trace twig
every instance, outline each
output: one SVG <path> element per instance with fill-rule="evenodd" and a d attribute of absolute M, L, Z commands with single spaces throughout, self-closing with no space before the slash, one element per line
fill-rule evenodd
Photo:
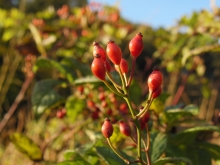
<path fill-rule="evenodd" d="M 34 77 L 34 74 L 33 74 L 29 76 L 28 76 L 23 84 L 21 89 L 14 102 L 8 111 L 5 115 L 0 124 L 0 134 L 1 132 L 6 125 L 7 123 L 14 113 L 20 102 L 24 97 L 25 93 L 27 89 L 31 83 Z"/>

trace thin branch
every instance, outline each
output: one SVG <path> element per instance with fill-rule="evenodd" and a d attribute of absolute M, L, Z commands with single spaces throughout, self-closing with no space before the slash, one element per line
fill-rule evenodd
<path fill-rule="evenodd" d="M 9 120 L 12 116 L 16 110 L 19 104 L 24 97 L 25 93 L 32 81 L 34 77 L 34 74 L 30 75 L 32 76 L 28 76 L 23 84 L 21 89 L 14 102 L 8 111 L 5 115 L 0 124 L 0 134 L 4 128 Z"/>

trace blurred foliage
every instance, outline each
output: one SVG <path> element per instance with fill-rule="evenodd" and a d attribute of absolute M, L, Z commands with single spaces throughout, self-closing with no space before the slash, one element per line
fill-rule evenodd
<path fill-rule="evenodd" d="M 211 164 L 211 160 L 220 163 L 220 146 L 214 139 L 217 133 L 219 141 L 219 110 L 220 106 L 219 99 L 220 70 L 219 57 L 219 37 L 220 33 L 219 18 L 219 10 L 194 12 L 190 17 L 182 16 L 177 25 L 169 29 L 160 28 L 154 29 L 145 25 L 135 25 L 122 18 L 119 9 L 113 6 L 105 6 L 94 2 L 82 7 L 72 7 L 76 3 L 86 3 L 86 1 L 70 1 L 54 2 L 54 7 L 47 8 L 52 1 L 31 1 L 33 4 L 26 4 L 26 13 L 22 12 L 14 7 L 10 0 L 6 2 L 0 1 L 4 8 L 0 9 L 0 65 L 1 69 L 0 78 L 0 120 L 6 115 L 13 103 L 27 77 L 32 73 L 35 77 L 24 98 L 19 104 L 15 113 L 1 133 L 1 140 L 0 163 L 5 165 L 16 162 L 42 164 L 53 164 L 66 165 L 75 163 L 96 165 L 101 164 L 125 164 L 108 147 L 100 131 L 101 123 L 107 116 L 113 121 L 116 133 L 112 137 L 113 144 L 117 146 L 125 157 L 135 158 L 133 144 L 118 132 L 117 122 L 121 119 L 129 120 L 128 108 L 122 100 L 107 90 L 99 80 L 92 76 L 90 66 L 92 59 L 92 44 L 96 39 L 104 48 L 110 38 L 114 40 L 121 48 L 125 59 L 131 63 L 128 47 L 129 40 L 138 32 L 142 32 L 145 45 L 142 54 L 137 60 L 137 64 L 130 92 L 134 108 L 138 110 L 140 103 L 144 102 L 148 94 L 148 89 L 146 81 L 154 66 L 158 65 L 164 76 L 163 93 L 159 98 L 155 99 L 151 107 L 151 119 L 149 123 L 151 134 L 151 159 L 154 165 L 158 165 L 166 163 L 204 165 Z M 64 109 L 66 110 L 66 116 L 61 118 L 57 117 L 57 113 Z M 14 148 L 18 149 L 24 155 L 12 154 Z M 113 79 L 119 78 L 112 71 Z M 22 159 L 25 154 L 30 159 Z M 128 155 L 122 151 L 130 151 Z M 11 154 L 15 157 L 9 160 Z M 147 134 L 145 129 L 142 134 Z M 64 2 L 70 4 L 64 6 Z"/>

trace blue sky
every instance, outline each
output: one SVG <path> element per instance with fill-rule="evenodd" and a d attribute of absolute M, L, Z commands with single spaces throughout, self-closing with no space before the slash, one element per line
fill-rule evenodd
<path fill-rule="evenodd" d="M 183 16 L 184 15 L 189 15 L 194 11 L 199 11 L 203 9 L 211 10 L 210 4 L 210 0 L 91 0 L 93 1 L 100 2 L 104 4 L 113 5 L 119 5 L 120 10 L 123 17 L 135 23 L 140 23 L 147 24 L 151 26 L 156 28 L 160 26 L 167 27 L 169 27 L 176 24 L 177 20 Z M 220 7 L 220 0 L 216 0 L 216 5 Z"/>

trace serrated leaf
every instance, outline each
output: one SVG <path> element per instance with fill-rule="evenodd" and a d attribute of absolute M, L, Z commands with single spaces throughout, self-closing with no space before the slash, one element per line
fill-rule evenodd
<path fill-rule="evenodd" d="M 152 164 L 155 165 L 165 165 L 167 163 L 175 163 L 182 162 L 187 165 L 193 165 L 191 161 L 192 160 L 187 159 L 189 158 L 181 157 L 164 157 L 166 158 L 161 158 L 157 160 Z"/>
<path fill-rule="evenodd" d="M 152 146 L 151 149 L 151 161 L 153 162 L 157 160 L 164 152 L 166 148 L 167 144 L 167 135 L 163 133 L 158 133 L 154 139 L 151 145 Z"/>
<path fill-rule="evenodd" d="M 81 99 L 79 99 L 74 96 L 69 96 L 66 102 L 65 107 L 67 112 L 67 116 L 72 120 L 70 121 L 75 121 L 77 117 L 84 108 L 85 106 L 85 101 Z"/>
<path fill-rule="evenodd" d="M 36 144 L 30 139 L 26 136 L 22 134 L 18 133 L 13 133 L 15 134 L 10 135 L 10 138 L 13 143 L 19 151 L 20 151 L 26 155 L 31 159 L 36 161 L 37 160 L 41 160 L 43 155 L 41 151 L 41 150 L 37 144 Z"/>
<path fill-rule="evenodd" d="M 106 163 L 106 164 L 111 165 L 126 165 L 126 163 L 115 154 L 110 148 L 104 147 L 96 147 L 96 150 L 98 154 Z"/>
<path fill-rule="evenodd" d="M 55 91 L 54 88 L 62 83 L 61 81 L 52 79 L 48 79 L 37 82 L 36 84 L 35 84 L 32 95 L 32 103 L 34 112 L 37 117 L 38 117 L 47 109 L 51 107 L 64 101 L 64 98 Z"/>

